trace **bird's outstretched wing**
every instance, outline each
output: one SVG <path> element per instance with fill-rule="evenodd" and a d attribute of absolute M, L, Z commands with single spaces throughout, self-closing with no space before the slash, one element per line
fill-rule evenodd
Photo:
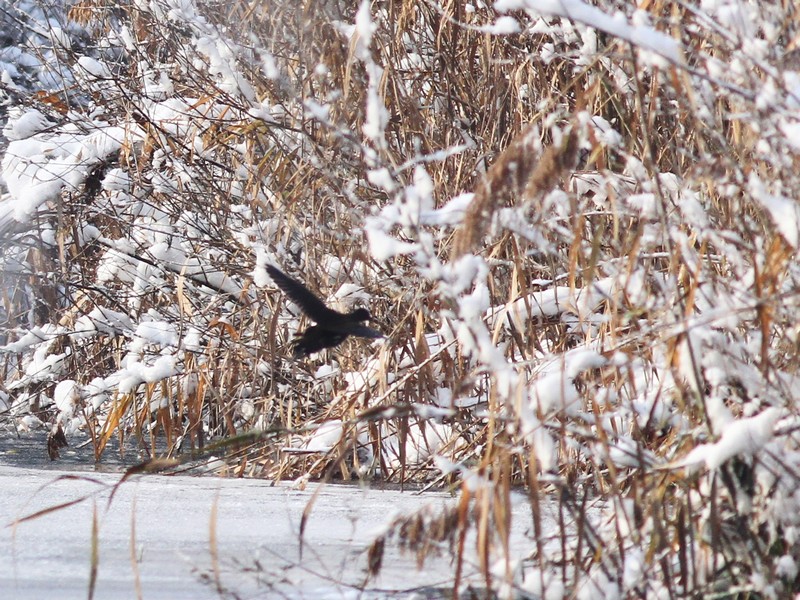
<path fill-rule="evenodd" d="M 267 264 L 266 270 L 276 285 L 296 304 L 301 308 L 304 313 L 314 321 L 318 323 L 324 323 L 331 319 L 341 318 L 340 313 L 328 308 L 325 304 L 300 282 L 290 277 L 273 265 Z"/>

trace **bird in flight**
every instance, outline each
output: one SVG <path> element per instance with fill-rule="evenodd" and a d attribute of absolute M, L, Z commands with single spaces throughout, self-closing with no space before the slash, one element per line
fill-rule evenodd
<path fill-rule="evenodd" d="M 342 313 L 329 308 L 302 283 L 290 277 L 273 265 L 267 265 L 266 269 L 275 284 L 316 324 L 307 328 L 291 342 L 293 354 L 296 358 L 306 357 L 313 353 L 339 345 L 349 336 L 377 339 L 384 337 L 380 332 L 363 324 L 372 318 L 368 310 L 362 307 L 348 313 Z"/>

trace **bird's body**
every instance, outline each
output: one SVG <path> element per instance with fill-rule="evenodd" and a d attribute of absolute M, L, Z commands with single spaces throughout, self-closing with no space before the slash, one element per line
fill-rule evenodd
<path fill-rule="evenodd" d="M 316 324 L 309 327 L 301 333 L 292 341 L 293 353 L 296 357 L 304 357 L 316 352 L 339 345 L 350 335 L 374 339 L 384 337 L 381 333 L 363 324 L 372 318 L 367 309 L 360 308 L 348 313 L 342 313 L 329 308 L 307 288 L 300 282 L 290 277 L 273 265 L 267 265 L 266 269 L 275 284 Z"/>

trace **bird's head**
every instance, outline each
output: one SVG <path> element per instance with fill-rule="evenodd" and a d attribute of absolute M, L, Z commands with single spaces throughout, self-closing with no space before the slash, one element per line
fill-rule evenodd
<path fill-rule="evenodd" d="M 350 313 L 350 317 L 355 321 L 361 322 L 371 320 L 372 318 L 371 314 L 367 309 L 362 307 L 355 310 Z"/>

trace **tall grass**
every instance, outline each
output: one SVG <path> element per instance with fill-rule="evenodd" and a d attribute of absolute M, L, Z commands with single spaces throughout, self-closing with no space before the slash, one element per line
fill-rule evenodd
<path fill-rule="evenodd" d="M 452 486 L 462 494 L 456 513 L 402 518 L 373 549 L 371 564 L 379 567 L 383 542 L 398 540 L 421 556 L 444 542 L 461 561 L 468 530 L 473 532 L 488 588 L 552 597 L 783 597 L 800 591 L 797 566 L 797 357 L 798 209 L 796 12 L 790 3 L 737 4 L 718 14 L 668 0 L 645 3 L 635 15 L 627 2 L 599 2 L 602 13 L 623 12 L 627 24 L 665 32 L 682 46 L 682 63 L 670 62 L 586 23 L 512 11 L 520 31 L 501 35 L 487 29 L 499 15 L 482 3 L 384 2 L 362 7 L 375 29 L 370 34 L 353 3 L 202 2 L 169 12 L 167 3 L 118 4 L 84 0 L 71 6 L 64 27 L 81 33 L 82 44 L 52 49 L 69 74 L 59 89 L 32 92 L 24 98 L 61 129 L 73 123 L 83 132 L 108 122 L 128 130 L 119 151 L 102 157 L 77 185 L 67 185 L 25 223 L 4 222 L 3 395 L 16 424 L 62 423 L 68 435 L 90 434 L 100 461 L 111 436 L 132 437 L 153 456 L 203 450 L 213 440 L 235 439 L 208 464 L 225 474 L 279 479 L 334 478 Z M 259 276 L 264 260 L 274 260 L 332 302 L 343 284 L 354 284 L 388 339 L 379 346 L 356 340 L 309 361 L 291 361 L 287 343 L 301 324 L 276 289 Z M 743 446 L 720 462 L 681 463 L 692 449 L 724 439 L 725 430 L 774 406 L 781 410 L 762 439 L 726 441 Z M 507 553 L 512 490 L 523 490 L 531 504 L 532 554 L 514 558 Z M 168 376 L 130 379 L 135 362 L 152 368 L 161 356 L 176 361 Z M 74 379 L 80 392 L 69 410 L 53 404 L 56 384 Z M 542 530 L 541 502 L 556 498 L 561 519 L 556 533 Z M 457 212 L 433 212 L 464 193 L 475 193 Z M 171 342 L 151 332 L 143 323 L 169 329 Z M 102 77 L 82 56 L 91 56 L 109 69 Z M 35 342 L 19 344 L 28 330 L 38 332 Z M 95 309 L 115 311 L 109 325 Z"/>

